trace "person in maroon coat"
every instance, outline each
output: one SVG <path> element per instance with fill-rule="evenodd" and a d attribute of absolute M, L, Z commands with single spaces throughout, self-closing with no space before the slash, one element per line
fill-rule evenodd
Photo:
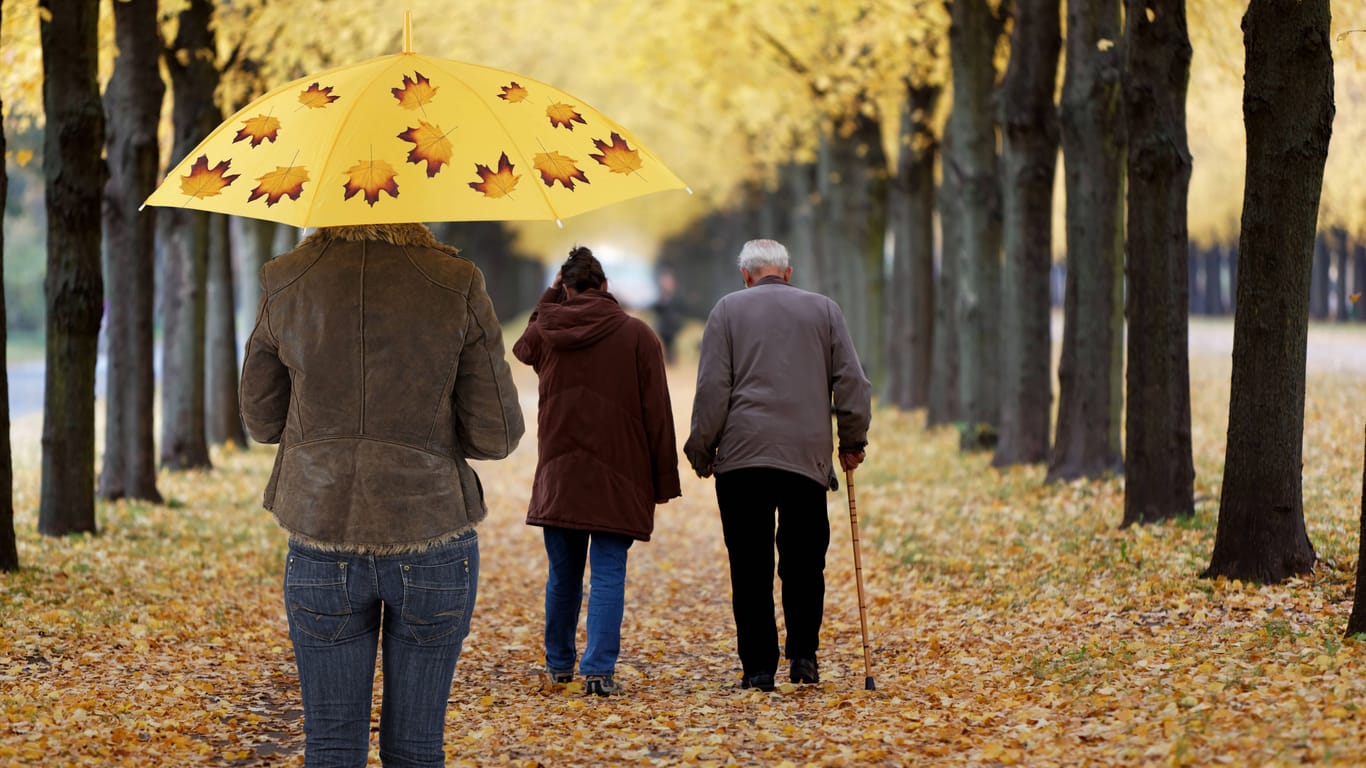
<path fill-rule="evenodd" d="M 539 376 L 538 460 L 526 523 L 542 527 L 549 568 L 546 589 L 545 655 L 547 672 L 554 683 L 571 682 L 576 658 L 575 638 L 582 598 L 585 560 L 591 560 L 586 649 L 579 664 L 588 692 L 605 696 L 618 691 L 613 672 L 619 655 L 627 553 L 634 540 L 650 540 L 655 506 L 681 495 L 674 428 L 661 342 L 646 323 L 627 314 L 608 291 L 604 269 L 588 248 L 576 247 L 538 304 L 513 351 L 518 360 L 532 366 Z"/>

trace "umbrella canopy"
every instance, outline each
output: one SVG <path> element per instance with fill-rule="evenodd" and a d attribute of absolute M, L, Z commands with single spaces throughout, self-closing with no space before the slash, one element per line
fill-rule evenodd
<path fill-rule="evenodd" d="M 502 70 L 404 52 L 338 68 L 280 86 L 247 105 L 213 131 L 172 170 L 144 204 L 195 209 L 270 220 L 302 227 L 467 220 L 557 220 L 637 196 L 686 186 L 626 129 L 564 91 L 527 77 Z"/>

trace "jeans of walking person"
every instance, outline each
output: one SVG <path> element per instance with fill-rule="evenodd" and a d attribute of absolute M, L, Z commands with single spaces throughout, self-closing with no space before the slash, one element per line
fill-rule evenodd
<path fill-rule="evenodd" d="M 585 563 L 590 565 L 590 590 L 587 615 L 587 644 L 579 666 L 581 675 L 609 675 L 614 673 L 620 650 L 621 623 L 623 618 L 627 555 L 633 539 L 622 535 L 544 526 L 543 533 L 549 564 L 546 592 L 545 653 L 547 670 L 551 672 L 573 672 L 576 658 L 575 639 L 582 601 Z"/>
<path fill-rule="evenodd" d="M 729 561 L 738 649 L 745 677 L 776 673 L 778 662 L 778 636 L 773 599 L 775 508 L 777 512 L 776 543 L 783 609 L 787 634 L 784 652 L 788 659 L 816 658 L 823 613 L 825 557 L 830 537 L 825 487 L 803 475 L 771 468 L 743 468 L 716 475 L 715 487 Z"/>
<path fill-rule="evenodd" d="M 380 756 L 386 768 L 444 766 L 444 720 L 455 667 L 469 628 L 477 593 L 479 554 L 477 535 L 473 530 L 448 542 L 417 553 L 381 556 L 325 551 L 291 542 L 287 559 L 284 594 L 302 693 L 307 768 L 360 767 L 367 762 L 376 649 L 383 633 L 383 691 L 379 735 Z"/>

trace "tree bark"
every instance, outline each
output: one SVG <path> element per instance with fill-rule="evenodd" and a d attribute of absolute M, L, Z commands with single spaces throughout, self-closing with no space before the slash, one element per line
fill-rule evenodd
<path fill-rule="evenodd" d="M 239 370 L 237 353 L 236 308 L 232 262 L 232 242 L 229 216 L 213 213 L 210 217 L 210 242 L 208 264 L 206 337 L 206 438 L 210 444 L 241 448 L 246 446 L 246 435 L 241 416 L 238 395 Z"/>
<path fill-rule="evenodd" d="M 1125 112 L 1128 118 L 1128 234 L 1126 312 L 1129 324 L 1127 378 L 1124 515 L 1120 527 L 1193 515 L 1194 476 L 1191 424 L 1188 314 L 1188 254 L 1187 201 L 1192 162 L 1188 146 L 1185 113 L 1192 50 L 1187 31 L 1184 0 L 1127 0 L 1125 43 L 1127 63 L 1124 81 Z"/>
<path fill-rule="evenodd" d="M 998 96 L 997 113 L 1001 125 L 1005 263 L 1002 288 L 1001 361 L 1000 371 L 1001 403 L 1000 436 L 992 462 L 996 467 L 1048 461 L 1051 403 L 1051 311 L 1049 284 L 1052 254 L 1053 199 L 1059 132 L 1054 96 L 1061 40 L 1060 0 L 1017 0 L 1010 62 Z"/>
<path fill-rule="evenodd" d="M 889 214 L 895 235 L 892 266 L 888 281 L 888 321 L 885 327 L 887 381 L 885 388 L 885 398 L 898 408 L 909 410 L 927 406 L 929 394 L 934 318 L 934 165 L 937 141 L 928 122 L 938 101 L 940 90 L 937 86 L 917 86 L 907 82 L 907 102 L 902 115 L 902 140 L 895 183 L 889 186 Z"/>
<path fill-rule="evenodd" d="M 11 572 L 19 569 L 19 563 L 14 525 L 13 488 L 13 475 L 7 367 L 0 369 L 0 571 Z M 7 201 L 7 173 L 4 161 L 6 146 L 3 125 L 0 125 L 0 212 L 4 212 Z M 3 259 L 0 259 L 0 341 L 7 343 L 7 313 L 4 296 L 4 278 Z M 3 253 L 3 227 L 0 227 L 0 253 Z M 3 10 L 0 8 L 0 27 L 3 21 Z"/>
<path fill-rule="evenodd" d="M 959 387 L 963 426 L 960 443 L 961 450 L 978 450 L 995 446 L 1000 418 L 1000 395 L 998 381 L 1002 343 L 1000 334 L 1002 213 L 996 149 L 996 125 L 991 103 L 996 77 L 994 57 L 1001 26 L 985 0 L 957 0 L 951 4 L 950 49 L 953 84 L 953 110 L 957 135 L 947 156 L 952 172 L 958 176 L 961 191 L 962 243 L 958 293 Z"/>
<path fill-rule="evenodd" d="M 963 249 L 962 240 L 961 185 L 958 175 L 953 172 L 949 159 L 957 139 L 955 114 L 951 112 L 945 126 L 940 158 L 941 168 L 938 202 L 941 233 L 941 252 L 939 273 L 934 294 L 935 306 L 932 345 L 932 360 L 927 421 L 927 426 L 932 427 L 956 423 L 962 416 L 959 382 L 960 351 L 957 309 L 959 290 L 959 275 Z"/>
<path fill-rule="evenodd" d="M 162 434 L 161 457 L 163 466 L 175 470 L 211 467 L 206 432 L 205 389 L 206 278 L 209 241 L 208 213 L 167 207 L 159 212 L 158 221 L 163 252 L 163 319 Z M 213 9 L 212 0 L 191 0 L 179 16 L 178 36 L 163 58 L 171 76 L 174 99 L 174 158 L 184 158 L 222 119 L 212 97 L 219 77 L 214 64 L 214 36 L 209 27 Z"/>
<path fill-rule="evenodd" d="M 1221 576 L 1263 583 L 1275 583 L 1310 570 L 1317 557 L 1304 525 L 1302 483 L 1307 314 L 1316 225 L 1334 112 L 1329 0 L 1251 0 L 1242 22 L 1246 53 L 1243 108 L 1247 139 L 1247 166 L 1239 250 L 1240 258 L 1226 454 L 1216 538 L 1207 577 Z"/>
<path fill-rule="evenodd" d="M 1361 506 L 1359 521 L 1358 559 L 1353 605 L 1346 630 L 1346 636 L 1366 633 L 1366 568 L 1362 564 L 1362 554 L 1366 549 L 1366 437 L 1363 441 L 1363 464 Z"/>
<path fill-rule="evenodd" d="M 1352 306 L 1351 310 L 1355 318 L 1360 322 L 1366 322 L 1366 297 L 1366 242 L 1358 240 L 1355 244 L 1353 250 L 1354 255 L 1353 262 L 1354 287 L 1351 296 L 1356 296 L 1355 300 L 1350 299 Z"/>
<path fill-rule="evenodd" d="M 99 494 L 106 499 L 131 498 L 159 502 L 163 500 L 156 486 L 153 403 L 155 394 L 153 319 L 156 207 L 139 212 L 140 204 L 155 187 L 159 160 L 157 129 L 164 92 L 158 58 L 159 37 L 156 0 L 131 0 L 114 4 L 116 44 L 120 52 L 105 94 L 107 122 L 106 147 L 110 176 L 104 192 L 104 222 L 106 241 L 107 377 L 104 465 L 99 480 Z"/>
<path fill-rule="evenodd" d="M 40 23 L 44 81 L 43 95 L 47 126 L 44 142 L 45 203 L 47 212 L 46 365 L 39 532 L 50 536 L 96 531 L 94 459 L 95 429 L 95 373 L 103 294 L 101 267 L 101 193 L 107 173 L 103 158 L 104 118 L 97 75 L 97 28 L 99 3 L 94 0 L 40 0 L 43 19 Z"/>
<path fill-rule="evenodd" d="M 1123 146 L 1120 85 L 1122 60 L 1117 40 L 1121 31 L 1119 0 L 1079 0 L 1068 4 L 1065 72 L 1060 113 L 1065 164 L 1067 279 L 1061 359 L 1059 365 L 1060 396 L 1055 440 L 1047 477 L 1051 481 L 1093 478 L 1122 469 L 1120 434 L 1122 399 Z"/>

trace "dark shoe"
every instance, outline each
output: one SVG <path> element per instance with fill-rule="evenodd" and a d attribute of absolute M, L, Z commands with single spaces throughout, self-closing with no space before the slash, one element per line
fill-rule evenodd
<path fill-rule="evenodd" d="M 585 678 L 585 689 L 586 693 L 605 697 L 613 695 L 619 692 L 621 688 L 615 683 L 613 674 L 607 674 L 605 675 L 587 675 Z"/>
<path fill-rule="evenodd" d="M 790 679 L 792 683 L 816 684 L 820 682 L 818 668 L 816 660 L 812 658 L 799 657 L 792 660 L 790 670 Z"/>
<path fill-rule="evenodd" d="M 567 684 L 573 682 L 573 671 L 558 671 L 547 669 L 546 671 L 551 683 L 558 684 Z"/>
<path fill-rule="evenodd" d="M 767 692 L 775 690 L 773 674 L 760 673 L 743 678 L 741 684 L 741 689 L 756 689 Z"/>

